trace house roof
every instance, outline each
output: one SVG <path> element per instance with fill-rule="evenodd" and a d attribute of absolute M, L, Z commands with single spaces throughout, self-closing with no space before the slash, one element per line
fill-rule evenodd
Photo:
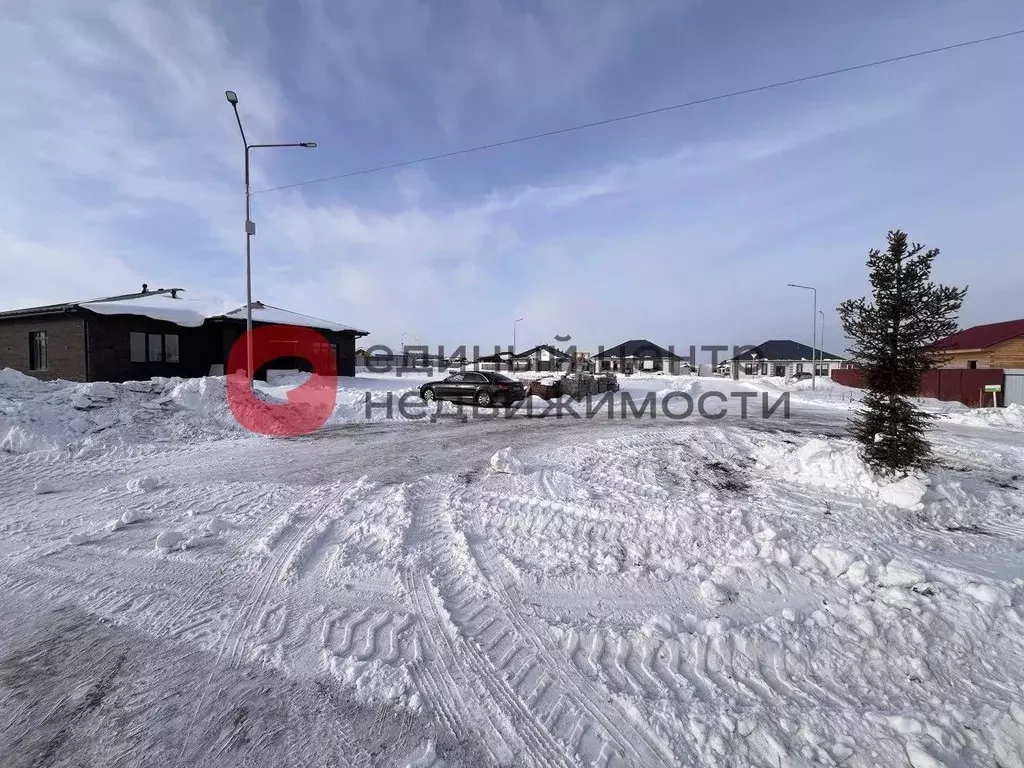
<path fill-rule="evenodd" d="M 759 345 L 755 346 L 732 358 L 722 362 L 761 360 L 784 360 L 811 360 L 813 356 L 820 355 L 820 359 L 839 360 L 846 360 L 841 355 L 837 355 L 821 350 L 816 350 L 809 346 L 792 340 L 769 340 Z"/>
<path fill-rule="evenodd" d="M 68 312 L 80 309 L 103 315 L 139 315 L 188 327 L 198 327 L 208 320 L 219 321 L 244 321 L 246 317 L 246 306 L 236 307 L 220 301 L 184 296 L 185 290 L 178 288 L 171 288 L 107 297 L 78 302 L 71 302 L 0 312 L 0 319 L 11 317 Z M 259 302 L 252 302 L 252 321 L 259 323 L 301 326 L 337 332 L 351 332 L 358 336 L 369 335 L 365 331 L 330 321 L 286 310 Z"/>
<path fill-rule="evenodd" d="M 541 344 L 530 349 L 515 354 L 515 358 L 526 358 L 531 357 L 542 350 L 545 350 L 554 356 L 561 358 L 568 358 L 569 354 L 550 345 L 546 344 Z"/>
<path fill-rule="evenodd" d="M 509 362 L 513 356 L 511 352 L 507 351 L 500 351 L 492 354 L 477 357 L 474 362 Z"/>
<path fill-rule="evenodd" d="M 1024 319 L 1019 319 L 970 327 L 938 341 L 934 346 L 939 349 L 950 350 L 982 349 L 1024 335 Z"/>
<path fill-rule="evenodd" d="M 664 358 L 679 359 L 679 356 L 646 339 L 628 340 L 592 356 L 597 359 L 626 358 Z"/>
<path fill-rule="evenodd" d="M 351 332 L 359 336 L 366 336 L 369 332 L 342 324 L 264 304 L 260 302 L 252 302 L 252 313 L 253 321 L 270 324 L 302 326 L 337 332 Z M 241 307 L 210 319 L 246 320 L 245 305 Z"/>
<path fill-rule="evenodd" d="M 124 294 L 108 297 L 43 305 L 0 311 L 0 318 L 5 318 L 39 314 L 52 314 L 71 311 L 84 304 L 95 302 L 109 302 L 136 299 L 140 297 L 175 293 L 181 290 L 176 288 L 160 289 L 148 291 Z"/>

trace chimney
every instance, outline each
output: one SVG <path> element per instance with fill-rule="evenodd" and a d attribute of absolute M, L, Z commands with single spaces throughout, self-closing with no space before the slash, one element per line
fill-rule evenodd
<path fill-rule="evenodd" d="M 142 285 L 142 293 L 145 294 L 148 292 L 148 286 L 145 282 Z"/>

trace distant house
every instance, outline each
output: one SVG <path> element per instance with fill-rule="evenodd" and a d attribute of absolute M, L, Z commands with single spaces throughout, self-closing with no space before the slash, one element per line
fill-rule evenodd
<path fill-rule="evenodd" d="M 515 369 L 520 370 L 545 371 L 565 371 L 569 369 L 574 361 L 570 354 L 547 344 L 542 344 L 514 355 L 513 362 Z"/>
<path fill-rule="evenodd" d="M 472 361 L 466 361 L 465 367 L 475 368 L 479 370 L 500 371 L 511 371 L 514 367 L 514 355 L 510 350 L 481 356 Z"/>
<path fill-rule="evenodd" d="M 970 327 L 943 339 L 936 343 L 935 347 L 945 353 L 945 360 L 939 365 L 950 368 L 1024 368 L 1024 319 Z"/>
<path fill-rule="evenodd" d="M 769 340 L 719 364 L 718 373 L 736 378 L 772 376 L 779 377 L 791 377 L 801 374 L 814 374 L 820 376 L 829 376 L 831 370 L 850 366 L 849 362 L 841 356 L 790 340 Z"/>
<path fill-rule="evenodd" d="M 591 356 L 596 371 L 613 371 L 627 374 L 638 372 L 663 372 L 676 374 L 689 372 L 689 362 L 680 356 L 646 339 L 626 341 Z"/>
<path fill-rule="evenodd" d="M 481 370 L 513 371 L 541 371 L 564 372 L 570 370 L 575 361 L 570 354 L 547 344 L 541 344 L 525 351 L 516 353 L 511 351 L 500 351 L 493 354 L 480 356 L 471 365 Z"/>
<path fill-rule="evenodd" d="M 225 372 L 231 348 L 246 329 L 246 307 L 232 308 L 187 297 L 181 288 L 150 290 L 144 284 L 141 292 L 77 302 L 50 305 L 0 312 L 0 368 L 9 367 L 42 379 L 62 379 L 74 381 L 129 381 L 161 376 L 192 377 Z M 354 375 L 355 340 L 368 332 L 340 324 L 256 302 L 252 304 L 253 326 L 286 325 L 315 329 L 325 338 L 322 354 L 334 356 L 339 375 Z M 263 377 L 269 367 L 298 367 L 310 370 L 309 363 L 295 358 L 289 344 L 282 354 L 259 369 L 256 376 Z"/>

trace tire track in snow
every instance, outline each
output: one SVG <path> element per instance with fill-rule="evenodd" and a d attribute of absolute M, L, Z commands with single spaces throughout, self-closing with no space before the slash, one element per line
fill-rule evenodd
<path fill-rule="evenodd" d="M 604 691 L 586 678 L 576 674 L 568 654 L 558 650 L 558 659 L 541 638 L 546 632 L 546 627 L 532 626 L 526 618 L 527 611 L 512 577 L 506 570 L 488 542 L 475 537 L 472 543 L 455 530 L 450 518 L 442 510 L 433 519 L 436 527 L 432 534 L 439 542 L 439 568 L 446 566 L 448 583 L 462 583 L 471 595 L 463 604 L 452 603 L 449 612 L 458 625 L 460 615 L 479 615 L 481 603 L 512 631 L 507 633 L 520 652 L 531 658 L 534 665 L 553 677 L 551 688 L 560 692 L 556 704 L 571 711 L 577 722 L 584 722 L 593 739 L 581 739 L 579 759 L 593 762 L 610 753 L 626 765 L 648 766 L 671 765 L 676 761 L 670 749 L 657 738 L 646 725 L 632 721 L 632 713 L 610 706 Z M 456 510 L 467 516 L 473 515 L 473 506 L 466 501 L 467 491 L 459 488 L 447 502 Z M 466 572 L 468 567 L 479 571 L 491 593 L 483 597 Z M 460 551 L 460 545 L 465 551 L 461 553 L 465 560 L 461 569 L 452 556 Z M 550 709 L 546 722 L 556 726 L 563 716 L 552 718 Z M 470 627 L 464 625 L 459 628 L 471 632 Z"/>
<path fill-rule="evenodd" d="M 407 587 L 424 621 L 426 636 L 437 663 L 417 665 L 418 670 L 440 696 L 439 701 L 459 701 L 461 711 L 445 713 L 453 720 L 448 726 L 461 730 L 478 718 L 483 718 L 483 724 L 500 743 L 496 752 L 485 735 L 485 745 L 498 763 L 505 764 L 515 757 L 529 765 L 546 766 L 572 766 L 562 746 L 538 721 L 528 705 L 518 696 L 510 682 L 513 675 L 526 673 L 524 658 L 518 668 L 501 673 L 493 660 L 475 643 L 464 635 L 446 604 L 446 596 L 465 591 L 466 585 L 452 579 L 450 542 L 439 536 L 438 528 L 446 511 L 443 494 L 421 494 L 414 500 L 412 520 L 408 535 L 410 553 L 404 575 Z M 452 670 L 461 668 L 469 670 L 483 690 L 474 690 L 475 708 L 471 710 L 463 694 L 477 686 L 460 685 L 452 678 Z M 512 652 L 506 659 L 507 665 L 517 654 Z M 433 563 L 433 568 L 427 573 L 425 563 Z"/>
<path fill-rule="evenodd" d="M 243 661 L 247 644 L 258 632 L 257 618 L 265 613 L 267 601 L 286 569 L 306 540 L 305 534 L 319 524 L 337 504 L 347 504 L 374 489 L 363 477 L 354 483 L 326 488 L 310 488 L 293 506 L 285 516 L 294 520 L 305 519 L 305 526 L 288 525 L 280 531 L 269 562 L 264 565 L 263 573 L 234 614 L 234 620 L 222 635 L 215 661 L 215 667 L 225 661 L 230 669 L 238 668 Z M 185 753 L 188 746 L 188 737 L 202 708 L 206 693 L 212 683 L 212 674 L 202 687 L 198 704 L 184 738 L 181 755 Z M 303 516 L 302 511 L 309 509 L 312 500 L 314 509 Z"/>

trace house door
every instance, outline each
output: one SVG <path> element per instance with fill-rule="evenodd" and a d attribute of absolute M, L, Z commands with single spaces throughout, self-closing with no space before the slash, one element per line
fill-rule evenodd
<path fill-rule="evenodd" d="M 774 367 L 774 376 L 779 377 L 785 377 L 786 373 L 786 366 L 777 364 Z"/>
<path fill-rule="evenodd" d="M 1003 393 L 1002 402 L 1005 406 L 1013 403 L 1024 405 L 1024 369 L 1005 369 L 1004 372 Z"/>

